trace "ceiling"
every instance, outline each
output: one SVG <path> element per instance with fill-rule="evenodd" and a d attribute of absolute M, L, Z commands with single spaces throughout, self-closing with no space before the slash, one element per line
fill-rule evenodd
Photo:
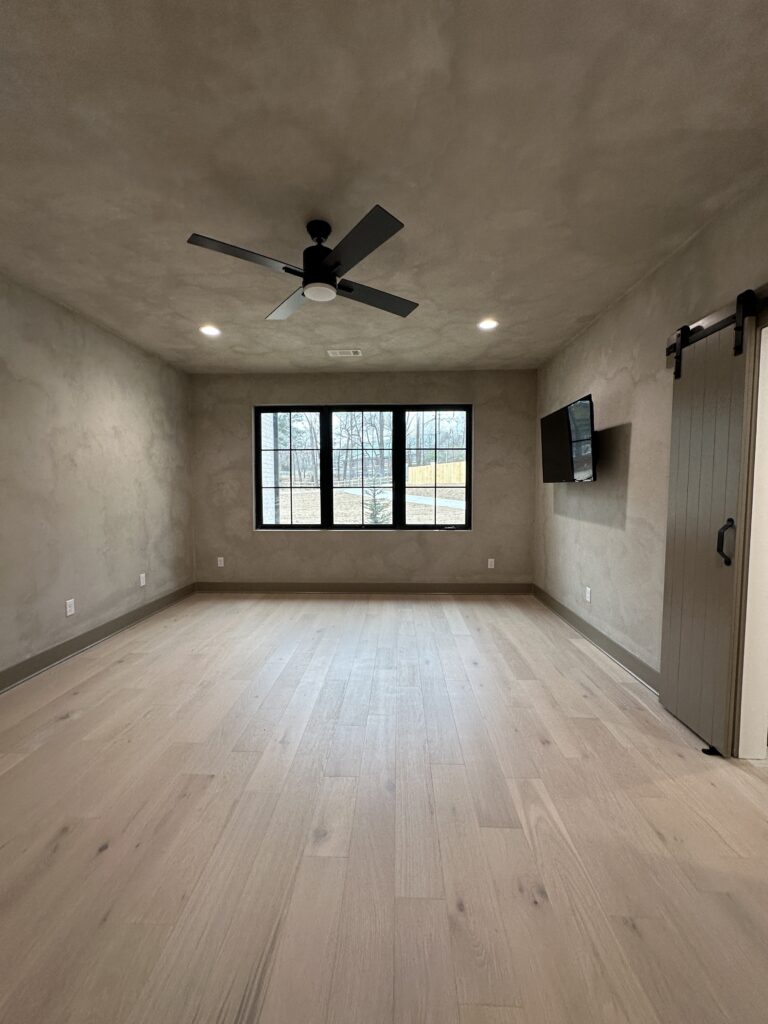
<path fill-rule="evenodd" d="M 538 366 L 736 196 L 756 184 L 768 164 L 768 5 L 761 0 L 523 0 L 394 0 L 338 4 L 284 0 L 85 0 L 69 4 L 38 0 L 5 0 L 0 60 L 0 269 L 180 367 L 194 372 L 518 368 Z M 296 263 L 308 241 L 303 224 L 314 215 L 330 220 L 336 241 L 376 202 L 404 221 L 405 229 L 353 270 L 351 278 L 421 302 L 406 321 L 351 302 L 308 304 L 287 322 L 263 319 L 293 288 L 292 279 L 184 243 L 193 230 Z M 362 360 L 329 360 L 327 348 L 361 347 Z M 495 333 L 480 333 L 474 324 L 488 314 L 501 322 Z M 220 338 L 206 339 L 196 328 L 206 321 L 221 327 Z"/>

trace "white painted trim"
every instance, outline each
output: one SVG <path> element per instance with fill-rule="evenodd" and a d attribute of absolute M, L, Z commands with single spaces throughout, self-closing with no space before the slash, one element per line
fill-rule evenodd
<path fill-rule="evenodd" d="M 750 534 L 749 558 L 738 749 L 737 757 L 764 760 L 768 755 L 768 327 L 762 331 L 759 367 L 751 527 Z"/>

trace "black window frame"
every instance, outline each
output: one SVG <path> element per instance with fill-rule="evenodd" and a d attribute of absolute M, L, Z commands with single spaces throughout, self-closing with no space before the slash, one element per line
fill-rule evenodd
<path fill-rule="evenodd" d="M 309 405 L 275 405 L 255 406 L 253 412 L 254 520 L 254 530 L 280 530 L 395 531 L 401 530 L 434 531 L 466 531 L 472 529 L 472 478 L 473 408 L 471 404 L 460 403 L 414 404 L 369 403 L 363 404 Z M 423 412 L 455 411 L 466 412 L 466 483 L 466 518 L 464 524 L 409 524 L 405 522 L 406 460 L 405 411 Z M 358 412 L 379 411 L 392 413 L 392 460 L 393 524 L 333 524 L 332 412 Z M 263 522 L 261 447 L 261 413 L 318 413 L 320 425 L 320 488 L 321 520 L 320 524 L 273 524 Z"/>

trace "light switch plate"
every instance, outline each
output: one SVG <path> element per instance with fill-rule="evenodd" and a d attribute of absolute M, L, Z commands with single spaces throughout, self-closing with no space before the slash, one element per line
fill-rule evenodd
<path fill-rule="evenodd" d="M 143 572 L 139 574 L 139 586 L 143 588 L 146 584 L 146 573 Z"/>
<path fill-rule="evenodd" d="M 220 568 L 224 567 L 224 557 L 222 556 L 218 556 L 217 559 L 217 566 Z"/>
<path fill-rule="evenodd" d="M 75 599 L 71 598 L 66 600 L 65 607 L 65 614 L 67 617 L 71 616 L 75 614 Z"/>

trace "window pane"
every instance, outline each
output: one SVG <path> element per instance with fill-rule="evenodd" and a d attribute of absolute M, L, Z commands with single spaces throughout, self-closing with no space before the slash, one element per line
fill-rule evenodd
<path fill-rule="evenodd" d="M 291 441 L 290 448 L 295 449 L 318 449 L 320 445 L 319 434 L 319 412 L 292 412 L 291 417 Z"/>
<path fill-rule="evenodd" d="M 355 492 L 342 489 L 334 489 L 334 525 L 362 525 L 363 498 L 361 488 Z"/>
<path fill-rule="evenodd" d="M 263 522 L 268 525 L 291 525 L 291 491 L 287 488 L 276 489 L 270 488 L 264 488 L 262 492 L 262 504 Z"/>
<path fill-rule="evenodd" d="M 347 448 L 362 448 L 362 412 L 358 411 L 350 412 L 332 412 L 332 441 L 334 449 Z"/>
<path fill-rule="evenodd" d="M 413 411 L 407 410 L 405 414 L 406 426 L 406 448 L 424 448 L 435 447 L 435 411 Z"/>
<path fill-rule="evenodd" d="M 406 484 L 410 486 L 417 485 L 429 485 L 435 483 L 435 452 L 433 448 L 428 450 L 407 450 L 406 455 Z"/>
<path fill-rule="evenodd" d="M 294 450 L 291 454 L 291 481 L 294 487 L 320 487 L 319 451 L 313 450 Z"/>
<path fill-rule="evenodd" d="M 437 451 L 436 481 L 437 485 L 445 485 L 456 484 L 464 486 L 466 482 L 466 453 L 461 450 Z"/>
<path fill-rule="evenodd" d="M 428 524 L 435 524 L 435 494 L 433 488 L 417 488 L 407 487 L 405 497 L 406 502 L 405 519 L 407 525 Z"/>
<path fill-rule="evenodd" d="M 376 485 L 392 487 L 392 461 L 391 450 L 367 450 L 364 454 L 364 483 L 366 487 Z"/>
<path fill-rule="evenodd" d="M 392 488 L 372 486 L 364 488 L 364 519 L 365 525 L 392 525 Z"/>
<path fill-rule="evenodd" d="M 290 448 L 290 414 L 286 412 L 270 412 L 261 414 L 261 449 L 283 448 Z"/>
<path fill-rule="evenodd" d="M 333 459 L 334 485 L 357 487 L 362 487 L 362 470 L 363 454 L 362 450 L 348 449 L 342 449 L 333 452 Z"/>
<path fill-rule="evenodd" d="M 321 517 L 320 489 L 300 488 L 292 490 L 293 525 L 320 525 Z"/>
<path fill-rule="evenodd" d="M 290 451 L 265 451 L 262 455 L 262 485 L 268 488 L 290 486 Z"/>
<path fill-rule="evenodd" d="M 368 410 L 363 412 L 363 446 L 367 448 L 391 448 L 392 440 L 392 413 L 390 412 Z"/>
<path fill-rule="evenodd" d="M 437 415 L 438 423 L 436 444 L 438 448 L 466 448 L 466 412 L 462 410 L 452 410 L 450 411 L 439 411 Z"/>
<path fill-rule="evenodd" d="M 464 525 L 466 521 L 466 492 L 464 488 L 438 487 L 436 491 L 436 521 L 438 525 Z"/>

